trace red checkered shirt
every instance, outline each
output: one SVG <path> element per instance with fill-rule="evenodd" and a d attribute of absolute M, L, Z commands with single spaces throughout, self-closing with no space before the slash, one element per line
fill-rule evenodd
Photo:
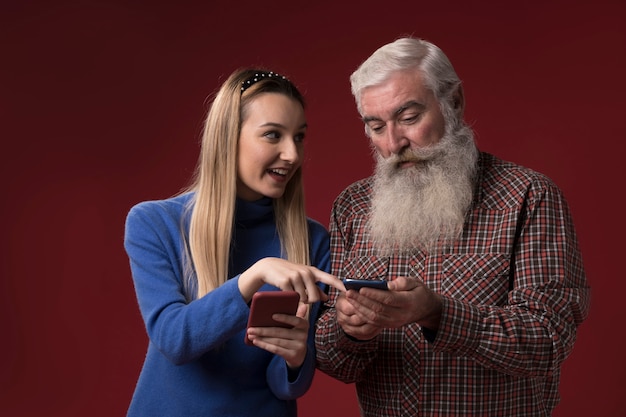
<path fill-rule="evenodd" d="M 588 315 L 590 294 L 569 209 L 559 189 L 544 175 L 481 153 L 475 197 L 459 241 L 439 254 L 416 253 L 383 257 L 375 255 L 365 227 L 370 205 L 372 179 L 355 182 L 336 198 L 331 218 L 331 270 L 336 276 L 390 280 L 401 275 L 419 277 L 432 289 L 443 296 L 443 310 L 439 328 L 436 333 L 413 323 L 398 329 L 386 329 L 371 341 L 356 341 L 347 336 L 337 323 L 334 305 L 337 294 L 334 290 L 317 324 L 316 339 L 318 366 L 322 371 L 346 383 L 355 382 L 362 416 L 549 416 L 559 400 L 558 389 L 560 366 L 572 350 L 578 326 Z"/>

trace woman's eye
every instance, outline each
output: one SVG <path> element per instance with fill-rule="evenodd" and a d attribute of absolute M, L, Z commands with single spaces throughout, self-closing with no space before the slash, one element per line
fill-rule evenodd
<path fill-rule="evenodd" d="M 280 138 L 280 134 L 278 132 L 274 131 L 269 131 L 264 134 L 264 136 L 270 139 L 278 139 Z"/>
<path fill-rule="evenodd" d="M 305 138 L 305 134 L 303 133 L 299 134 L 296 134 L 294 137 L 294 141 L 298 142 L 303 142 Z"/>

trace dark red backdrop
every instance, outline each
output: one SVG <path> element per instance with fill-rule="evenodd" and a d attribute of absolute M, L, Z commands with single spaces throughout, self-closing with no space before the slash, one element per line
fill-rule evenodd
<path fill-rule="evenodd" d="M 332 200 L 347 184 L 370 173 L 372 161 L 349 91 L 348 75 L 373 49 L 403 34 L 414 34 L 436 42 L 449 54 L 466 86 L 467 119 L 475 126 L 480 148 L 548 174 L 562 187 L 572 207 L 593 292 L 592 316 L 582 325 L 574 352 L 564 365 L 561 391 L 563 399 L 554 416 L 626 416 L 626 362 L 624 358 L 624 276 L 617 264 L 621 261 L 624 230 L 621 201 L 624 176 L 625 14 L 624 1 L 524 1 L 509 5 L 500 1 L 471 2 L 463 1 L 394 3 L 359 1 L 350 6 L 337 1 L 295 2 L 180 1 L 175 7 L 146 2 L 60 0 L 55 2 L 4 0 L 0 6 L 0 129 L 2 140 L 2 230 L 0 298 L 0 414 L 8 416 L 123 416 L 140 369 L 147 341 L 135 300 L 127 260 L 122 246 L 123 224 L 127 210 L 139 200 L 169 197 L 187 183 L 196 161 L 198 136 L 208 96 L 235 67 L 260 63 L 287 74 L 300 85 L 308 97 L 307 203 L 309 214 L 327 224 Z M 354 389 L 318 373 L 311 391 L 300 401 L 301 416 L 341 416 L 357 414 Z"/>

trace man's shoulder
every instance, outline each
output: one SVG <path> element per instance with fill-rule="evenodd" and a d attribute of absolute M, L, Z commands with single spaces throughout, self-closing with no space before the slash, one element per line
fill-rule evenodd
<path fill-rule="evenodd" d="M 339 194 L 335 200 L 335 205 L 340 204 L 353 204 L 361 202 L 368 203 L 372 192 L 373 177 L 368 177 L 356 181 L 349 185 Z"/>
<path fill-rule="evenodd" d="M 332 211 L 334 217 L 350 217 L 354 215 L 365 215 L 369 212 L 371 198 L 373 178 L 371 177 L 367 177 L 354 182 L 345 188 L 334 200 Z"/>
<path fill-rule="evenodd" d="M 548 191 L 560 193 L 560 191 L 553 181 L 546 175 L 530 168 L 513 162 L 504 160 L 486 152 L 481 152 L 481 156 L 479 164 L 480 168 L 480 186 L 482 190 L 483 198 L 490 198 L 502 201 L 501 199 L 507 200 L 512 203 L 517 200 L 521 200 L 533 194 L 543 193 Z"/>
<path fill-rule="evenodd" d="M 485 152 L 481 152 L 480 164 L 482 169 L 483 179 L 500 182 L 504 180 L 516 180 L 525 183 L 545 183 L 552 184 L 552 180 L 544 174 L 522 165 L 510 161 L 504 160 L 491 154 Z"/>

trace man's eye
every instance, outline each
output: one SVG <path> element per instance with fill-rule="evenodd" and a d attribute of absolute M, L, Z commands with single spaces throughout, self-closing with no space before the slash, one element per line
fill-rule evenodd
<path fill-rule="evenodd" d="M 378 134 L 381 133 L 384 127 L 384 125 L 373 125 L 375 126 L 370 126 L 370 130 L 374 133 Z"/>
<path fill-rule="evenodd" d="M 407 124 L 411 124 L 415 122 L 419 119 L 420 115 L 421 114 L 414 114 L 416 115 L 407 116 L 402 118 L 401 121 L 403 123 Z"/>

